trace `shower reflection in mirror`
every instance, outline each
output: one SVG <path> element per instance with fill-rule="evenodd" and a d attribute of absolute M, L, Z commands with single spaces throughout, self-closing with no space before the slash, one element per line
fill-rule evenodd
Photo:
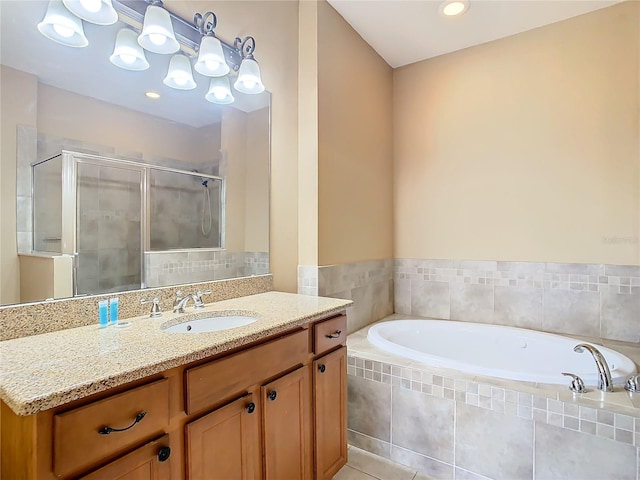
<path fill-rule="evenodd" d="M 157 257 L 166 258 L 163 254 L 182 250 L 200 255 L 202 262 L 213 261 L 212 253 L 223 248 L 224 214 L 224 180 L 220 177 L 197 170 L 189 171 L 134 162 L 128 160 L 64 151 L 58 155 L 32 165 L 33 185 L 33 233 L 34 251 L 73 255 L 76 259 L 73 274 L 74 295 L 121 291 L 141 288 L 157 281 L 152 279 L 152 268 Z M 165 270 L 181 269 L 180 262 L 176 262 Z"/>

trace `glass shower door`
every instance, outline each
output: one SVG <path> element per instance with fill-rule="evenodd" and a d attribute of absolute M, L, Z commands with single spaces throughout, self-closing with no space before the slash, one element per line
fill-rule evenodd
<path fill-rule="evenodd" d="M 77 295 L 124 291 L 142 288 L 142 240 L 143 170 L 138 167 L 97 161 L 77 160 L 77 227 L 76 236 L 77 260 L 76 281 Z"/>

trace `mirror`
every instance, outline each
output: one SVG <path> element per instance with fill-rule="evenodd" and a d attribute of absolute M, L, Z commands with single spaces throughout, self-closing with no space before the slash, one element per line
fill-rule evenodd
<path fill-rule="evenodd" d="M 89 44 L 81 49 L 58 44 L 42 35 L 36 26 L 45 16 L 49 1 L 0 1 L 0 47 L 2 155 L 0 166 L 3 178 L 16 178 L 16 190 L 1 188 L 2 213 L 16 210 L 16 225 L 1 218 L 3 239 L 15 232 L 17 248 L 10 242 L 0 242 L 2 259 L 0 304 L 6 304 L 248 276 L 269 273 L 269 230 L 270 94 L 247 95 L 231 89 L 235 102 L 223 106 L 207 100 L 211 79 L 192 70 L 196 86 L 190 90 L 175 89 L 165 84 L 172 56 L 144 52 L 150 68 L 143 71 L 124 70 L 110 62 L 118 32 L 127 26 L 121 20 L 108 26 L 82 22 Z M 194 64 L 194 52 L 185 46 L 179 53 Z M 148 92 L 157 94 L 160 98 L 149 98 Z"/>

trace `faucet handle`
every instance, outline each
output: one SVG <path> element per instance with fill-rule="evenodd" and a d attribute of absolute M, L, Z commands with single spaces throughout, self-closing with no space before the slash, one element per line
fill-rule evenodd
<path fill-rule="evenodd" d="M 586 387 L 582 379 L 577 375 L 571 373 L 563 372 L 562 371 L 562 375 L 573 377 L 569 388 L 572 392 L 577 393 L 586 393 L 587 391 Z"/>
<path fill-rule="evenodd" d="M 149 317 L 154 318 L 160 317 L 163 315 L 162 314 L 159 307 L 159 299 L 160 298 L 156 297 L 151 300 L 142 299 L 140 303 L 143 304 L 152 303 L 151 309 Z"/>
<path fill-rule="evenodd" d="M 629 377 L 626 382 L 624 388 L 628 391 L 632 393 L 640 393 L 640 375 L 636 374 Z"/>
<path fill-rule="evenodd" d="M 203 291 L 198 291 L 193 295 L 194 301 L 194 308 L 204 308 L 205 305 L 202 299 L 202 295 L 206 294 L 210 294 L 213 292 L 210 290 L 205 290 Z"/>

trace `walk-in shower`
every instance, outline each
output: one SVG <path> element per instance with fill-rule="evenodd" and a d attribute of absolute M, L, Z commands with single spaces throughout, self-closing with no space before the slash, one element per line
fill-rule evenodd
<path fill-rule="evenodd" d="M 33 206 L 33 251 L 74 255 L 73 282 L 73 295 L 123 291 L 147 287 L 143 256 L 151 252 L 197 249 L 224 249 L 224 180 L 220 177 L 205 173 L 142 163 L 120 158 L 112 158 L 68 151 L 62 151 L 59 155 L 32 164 Z"/>

